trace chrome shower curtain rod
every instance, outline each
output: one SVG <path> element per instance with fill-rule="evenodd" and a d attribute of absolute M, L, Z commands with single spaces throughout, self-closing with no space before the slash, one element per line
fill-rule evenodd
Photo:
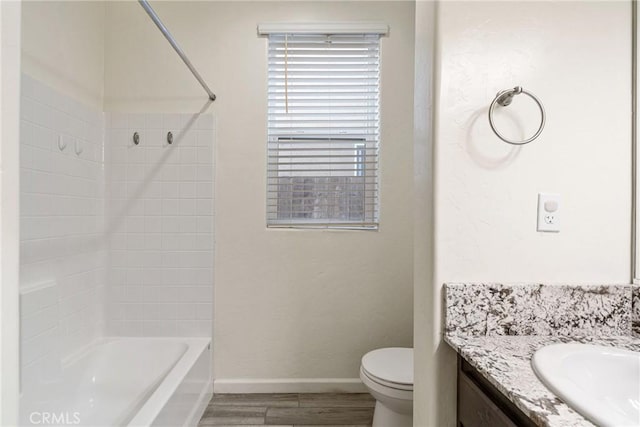
<path fill-rule="evenodd" d="M 162 33 L 198 81 L 207 93 L 211 101 L 215 101 L 216 96 L 210 89 L 201 76 L 197 71 L 184 52 L 177 43 L 171 34 L 162 22 L 151 6 L 149 4 L 147 0 L 139 0 L 140 4 Z"/>

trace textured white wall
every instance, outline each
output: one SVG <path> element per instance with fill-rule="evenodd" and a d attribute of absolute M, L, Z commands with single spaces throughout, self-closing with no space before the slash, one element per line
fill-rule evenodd
<path fill-rule="evenodd" d="M 216 117 L 216 164 L 215 361 L 216 378 L 357 378 L 360 357 L 371 348 L 393 345 L 412 345 L 412 142 L 414 2 L 155 2 L 154 7 L 219 98 L 210 108 Z M 379 232 L 337 231 L 266 230 L 265 223 L 267 40 L 256 36 L 256 24 L 264 21 L 351 21 L 384 21 L 391 26 L 390 36 L 382 39 L 382 62 L 381 223 Z M 110 111 L 198 111 L 206 101 L 205 94 L 137 4 L 116 2 L 107 5 L 105 110 Z"/>
<path fill-rule="evenodd" d="M 92 107 L 102 108 L 104 80 L 104 28 L 105 2 L 99 1 L 24 1 L 22 8 L 22 71 L 57 90 Z"/>
<path fill-rule="evenodd" d="M 437 267 L 442 279 L 453 281 L 474 281 L 623 282 L 629 281 L 631 170 L 630 125 L 631 40 L 630 7 L 628 2 L 460 3 L 441 4 L 439 16 L 440 80 L 438 95 L 436 209 L 439 260 Z M 486 116 L 487 107 L 497 91 L 520 84 L 539 96 L 547 108 L 548 124 L 539 139 L 524 147 L 515 148 L 501 142 L 491 133 Z M 558 192 L 562 198 L 562 231 L 557 234 L 536 232 L 537 192 Z M 538 114 L 513 105 L 513 118 L 528 135 L 538 125 Z M 525 104 L 525 98 L 513 102 Z"/>
<path fill-rule="evenodd" d="M 435 108 L 435 278 L 431 282 L 424 274 L 416 286 L 432 287 L 433 305 L 422 308 L 433 321 L 421 327 L 436 329 L 422 334 L 426 337 L 436 336 L 425 346 L 417 346 L 416 363 L 425 367 L 416 381 L 416 426 L 455 425 L 455 356 L 437 337 L 441 328 L 441 284 L 448 281 L 480 281 L 578 283 L 628 283 L 630 277 L 631 123 L 631 11 L 629 2 L 442 2 L 438 6 Z M 497 91 L 520 84 L 540 97 L 547 109 L 548 123 L 540 139 L 517 149 L 500 142 L 492 133 L 487 122 L 486 110 Z M 541 190 L 562 194 L 562 228 L 559 234 L 536 233 L 536 196 Z M 534 110 L 525 108 L 526 99 L 518 99 L 510 109 L 511 117 L 502 124 L 507 132 L 523 135 L 534 130 L 538 117 Z"/>

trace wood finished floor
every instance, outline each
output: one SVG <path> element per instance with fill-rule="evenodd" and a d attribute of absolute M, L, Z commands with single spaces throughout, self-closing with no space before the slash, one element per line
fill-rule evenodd
<path fill-rule="evenodd" d="M 370 426 L 372 421 L 375 401 L 369 393 L 357 394 L 344 394 L 324 393 L 322 394 L 215 394 L 199 423 L 199 427 L 212 426 L 250 426 L 265 425 L 286 427 L 299 426 L 340 426 L 363 427 Z"/>

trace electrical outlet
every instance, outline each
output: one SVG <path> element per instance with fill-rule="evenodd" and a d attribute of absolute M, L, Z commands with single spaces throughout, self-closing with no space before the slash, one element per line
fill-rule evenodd
<path fill-rule="evenodd" d="M 537 232 L 560 232 L 560 194 L 542 193 L 538 193 L 538 207 Z"/>

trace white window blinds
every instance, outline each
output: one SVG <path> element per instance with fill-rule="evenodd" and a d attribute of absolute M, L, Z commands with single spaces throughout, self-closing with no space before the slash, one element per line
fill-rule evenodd
<path fill-rule="evenodd" d="M 268 60 L 268 136 L 267 225 L 272 226 L 319 226 L 377 228 L 378 220 L 379 79 L 380 74 L 379 34 L 348 34 L 328 35 L 306 34 L 270 34 Z"/>

